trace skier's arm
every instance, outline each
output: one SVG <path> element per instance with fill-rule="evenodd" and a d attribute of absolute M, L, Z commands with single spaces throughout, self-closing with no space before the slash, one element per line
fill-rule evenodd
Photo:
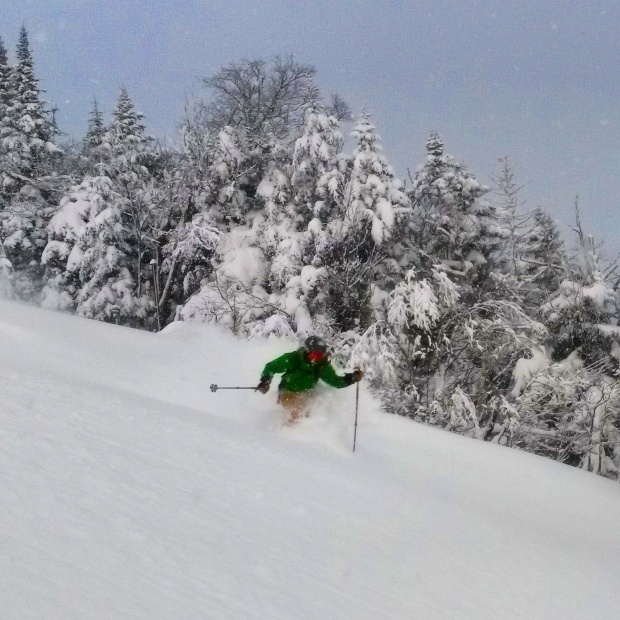
<path fill-rule="evenodd" d="M 294 360 L 295 353 L 287 353 L 267 363 L 263 370 L 261 377 L 271 379 L 276 374 L 283 373 L 290 369 Z"/>
<path fill-rule="evenodd" d="M 295 362 L 295 353 L 289 353 L 283 355 L 268 363 L 264 368 L 258 385 L 256 389 L 265 395 L 269 390 L 271 381 L 274 375 L 279 373 L 283 373 L 293 367 Z"/>
<path fill-rule="evenodd" d="M 340 389 L 351 385 L 361 378 L 362 376 L 356 377 L 355 373 L 348 373 L 342 376 L 338 375 L 330 363 L 328 361 L 322 368 L 319 376 L 324 382 L 333 387 Z"/>

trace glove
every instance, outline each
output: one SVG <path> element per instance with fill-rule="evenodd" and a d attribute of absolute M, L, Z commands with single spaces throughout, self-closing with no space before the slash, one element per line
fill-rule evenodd
<path fill-rule="evenodd" d="M 262 394 L 266 394 L 269 390 L 271 381 L 271 378 L 267 376 L 262 376 L 256 390 L 262 393 Z"/>
<path fill-rule="evenodd" d="M 360 370 L 355 370 L 354 372 L 345 374 L 345 378 L 349 381 L 349 385 L 360 381 L 363 377 L 364 373 Z"/>

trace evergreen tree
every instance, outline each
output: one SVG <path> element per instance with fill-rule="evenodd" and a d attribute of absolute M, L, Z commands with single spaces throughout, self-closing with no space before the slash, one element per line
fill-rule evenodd
<path fill-rule="evenodd" d="M 26 30 L 22 27 L 17 48 L 17 62 L 11 73 L 10 84 L 10 104 L 8 110 L 8 134 L 3 141 L 9 153 L 9 167 L 4 172 L 5 176 L 4 185 L 9 186 L 14 193 L 27 182 L 49 174 L 51 167 L 51 155 L 60 151 L 54 143 L 55 131 L 53 122 L 40 97 L 41 92 L 36 78 Z"/>
<path fill-rule="evenodd" d="M 11 76 L 11 69 L 9 65 L 7 51 L 0 37 L 0 170 L 5 170 L 8 166 L 8 147 L 4 141 L 9 135 L 10 130 L 8 112 L 11 101 L 11 84 L 10 80 Z M 5 193 L 3 183 L 5 179 L 4 174 L 0 174 L 0 211 L 6 208 L 8 201 L 8 195 Z"/>
<path fill-rule="evenodd" d="M 99 189 L 104 194 L 104 200 L 99 206 L 100 210 L 81 236 L 79 243 L 80 260 L 75 266 L 79 271 L 81 286 L 76 299 L 76 312 L 81 316 L 98 320 L 126 324 L 135 324 L 136 319 L 145 319 L 145 310 L 136 294 L 136 283 L 131 273 L 130 247 L 127 243 L 123 223 L 123 212 L 124 202 L 113 195 L 105 196 L 107 190 L 104 186 Z"/>
<path fill-rule="evenodd" d="M 301 136 L 295 141 L 292 156 L 284 146 L 274 150 L 270 166 L 258 192 L 265 198 L 266 219 L 264 229 L 259 238 L 262 247 L 270 263 L 270 291 L 283 296 L 283 306 L 290 312 L 297 302 L 293 315 L 302 317 L 303 328 L 308 329 L 309 314 L 324 324 L 329 323 L 325 310 L 325 301 L 321 292 L 325 284 L 326 270 L 315 260 L 325 224 L 337 215 L 339 202 L 342 198 L 343 175 L 339 167 L 342 139 L 336 119 L 325 112 L 316 103 L 306 109 L 305 121 Z M 298 330 L 300 326 L 295 320 L 291 328 Z"/>
<path fill-rule="evenodd" d="M 81 155 L 84 160 L 84 168 L 90 172 L 94 172 L 96 165 L 106 160 L 107 152 L 105 146 L 107 129 L 104 123 L 103 114 L 98 106 L 96 98 L 93 102 L 93 107 L 90 113 L 88 125 L 86 134 L 82 142 L 81 151 Z"/>
<path fill-rule="evenodd" d="M 110 160 L 108 168 L 111 176 L 120 187 L 125 187 L 129 193 L 133 186 L 156 171 L 158 163 L 158 154 L 153 143 L 153 139 L 147 136 L 145 127 L 143 123 L 144 117 L 141 113 L 137 111 L 127 92 L 126 88 L 122 86 L 112 116 L 112 120 L 106 133 L 101 137 L 105 146 L 110 152 Z M 100 130 L 99 123 L 99 113 L 92 112 L 90 129 L 91 137 L 95 139 Z"/>
<path fill-rule="evenodd" d="M 0 235 L 4 242 L 5 251 L 15 270 L 15 293 L 24 298 L 33 299 L 38 293 L 43 271 L 40 266 L 40 257 L 46 243 L 46 227 L 54 211 L 54 205 L 59 188 L 59 181 L 53 174 L 54 158 L 61 152 L 54 143 L 55 127 L 43 104 L 35 75 L 26 30 L 22 28 L 17 48 L 17 63 L 11 72 L 9 82 L 9 103 L 6 113 L 6 123 L 2 129 L 3 165 L 0 171 L 7 206 L 0 216 Z"/>
<path fill-rule="evenodd" d="M 103 173 L 94 177 L 87 177 L 80 185 L 73 187 L 61 202 L 61 209 L 52 219 L 49 226 L 49 241 L 43 254 L 43 262 L 47 267 L 47 281 L 43 293 L 43 304 L 50 309 L 74 310 L 80 315 L 98 320 L 127 324 L 135 324 L 137 318 L 144 318 L 135 291 L 135 283 L 130 270 L 131 264 L 130 251 L 123 219 L 124 199 L 115 192 L 113 181 Z"/>
<path fill-rule="evenodd" d="M 79 185 L 73 186 L 61 200 L 58 211 L 51 220 L 48 226 L 48 242 L 43 253 L 41 263 L 46 266 L 45 283 L 42 296 L 42 305 L 47 308 L 58 310 L 74 310 L 76 306 L 76 299 L 84 282 L 80 281 L 80 267 L 84 252 L 86 229 L 93 226 L 96 216 L 105 209 L 112 192 L 110 179 L 103 174 L 97 177 L 87 177 Z"/>
<path fill-rule="evenodd" d="M 257 206 L 255 199 L 259 180 L 257 176 L 265 164 L 265 158 L 259 155 L 250 143 L 244 130 L 225 127 L 218 132 L 211 158 L 211 164 L 209 172 L 209 210 L 211 215 L 225 231 L 238 226 L 247 224 Z"/>
<path fill-rule="evenodd" d="M 87 176 L 82 183 L 70 189 L 61 202 L 61 209 L 49 225 L 49 239 L 42 259 L 46 269 L 46 286 L 44 290 L 44 302 L 47 306 L 75 310 L 79 314 L 100 320 L 139 325 L 148 324 L 156 304 L 158 271 L 149 265 L 152 261 L 156 264 L 160 257 L 159 237 L 164 209 L 162 205 L 162 191 L 151 171 L 157 170 L 159 155 L 152 145 L 152 140 L 146 136 L 141 114 L 136 111 L 124 87 L 120 92 L 111 123 L 105 134 L 97 106 L 93 111 L 86 144 L 107 153 L 104 162 L 93 165 L 95 174 Z"/>
<path fill-rule="evenodd" d="M 279 152 L 275 151 L 265 176 L 258 188 L 258 193 L 264 200 L 264 222 L 260 222 L 261 232 L 258 237 L 258 241 L 270 263 L 269 284 L 272 290 L 281 293 L 302 270 L 305 244 L 303 229 L 304 219 L 299 208 L 295 203 L 295 195 L 291 180 L 293 168 L 289 150 L 282 148 Z"/>
<path fill-rule="evenodd" d="M 487 190 L 466 169 L 444 153 L 443 143 L 434 133 L 427 144 L 427 162 L 418 172 L 410 195 L 414 210 L 411 218 L 405 217 L 397 239 L 402 246 L 388 263 L 395 271 L 410 266 L 404 277 L 395 280 L 393 288 L 375 287 L 385 312 L 375 314 L 376 318 L 354 349 L 358 362 L 367 361 L 370 374 L 392 410 L 454 430 L 471 433 L 481 438 L 492 438 L 507 411 L 504 395 L 511 382 L 513 365 L 521 355 L 539 342 L 543 329 L 525 314 L 516 300 L 497 296 L 496 277 L 501 266 L 500 240 L 508 238 L 507 219 L 484 199 Z M 384 370 L 375 360 L 388 360 Z"/>
<path fill-rule="evenodd" d="M 554 360 L 559 361 L 578 350 L 581 358 L 586 364 L 607 363 L 614 369 L 618 364 L 614 350 L 618 336 L 614 327 L 618 321 L 615 286 L 605 275 L 595 248 L 593 237 L 583 235 L 578 218 L 577 227 L 579 238 L 579 254 L 570 267 L 570 271 L 547 303 L 540 308 L 550 332 L 550 343 Z"/>
<path fill-rule="evenodd" d="M 447 272 L 463 281 L 469 281 L 474 299 L 478 298 L 493 268 L 492 256 L 510 234 L 501 216 L 484 196 L 490 189 L 481 184 L 466 168 L 444 153 L 444 146 L 439 136 L 433 132 L 427 144 L 427 162 L 416 175 L 410 195 L 414 212 L 413 225 L 421 265 L 439 265 Z"/>
<path fill-rule="evenodd" d="M 512 439 L 513 444 L 528 450 L 602 474 L 617 476 L 620 464 L 620 385 L 618 381 L 620 337 L 615 281 L 609 277 L 614 269 L 603 269 L 592 238 L 583 233 L 577 209 L 575 229 L 578 235 L 579 251 L 576 258 L 569 263 L 567 276 L 540 310 L 549 332 L 544 363 L 538 364 L 527 359 L 521 360 L 515 372 L 520 379 L 515 385 L 516 411 L 521 423 Z"/>
<path fill-rule="evenodd" d="M 370 123 L 369 116 L 364 113 L 351 134 L 356 142 L 356 148 L 353 154 L 353 164 L 345 194 L 347 210 L 352 224 L 367 219 L 370 224 L 370 232 L 372 239 L 377 246 L 390 239 L 399 214 L 408 208 L 408 202 L 401 190 L 401 183 L 396 179 L 392 168 L 388 163 L 383 153 L 375 127 Z"/>
<path fill-rule="evenodd" d="M 491 287 L 495 295 L 521 303 L 533 315 L 538 314 L 541 305 L 549 300 L 550 296 L 558 287 L 566 272 L 566 262 L 564 244 L 553 220 L 539 207 L 531 211 L 525 211 L 523 202 L 519 198 L 520 187 L 515 182 L 513 170 L 508 158 L 500 158 L 501 172 L 494 180 L 500 200 L 496 208 L 498 217 L 508 234 L 498 251 L 492 255 L 493 266 Z"/>
<path fill-rule="evenodd" d="M 123 204 L 119 211 L 122 222 L 124 252 L 130 257 L 132 268 L 132 279 L 136 285 L 136 296 L 144 307 L 154 304 L 151 282 L 151 269 L 147 267 L 155 258 L 162 213 L 161 194 L 153 173 L 158 172 L 160 156 L 153 144 L 153 140 L 147 136 L 143 120 L 143 115 L 137 111 L 124 86 L 120 91 L 118 99 L 112 115 L 112 121 L 104 138 L 106 147 L 110 154 L 106 166 L 107 174 L 112 180 L 114 192 L 121 198 Z"/>
<path fill-rule="evenodd" d="M 10 105 L 9 88 L 9 84 L 11 72 L 8 59 L 8 54 L 1 37 L 0 38 L 0 119 L 4 119 L 6 112 L 6 108 Z"/>
<path fill-rule="evenodd" d="M 383 295 L 403 276 L 398 263 L 402 257 L 402 228 L 409 212 L 409 202 L 384 155 L 374 126 L 370 123 L 368 115 L 363 114 L 351 135 L 356 141 L 356 148 L 346 169 L 340 209 L 325 226 L 325 232 L 316 243 L 317 253 L 314 264 L 325 268 L 329 311 L 338 329 L 344 331 L 365 329 L 370 323 Z"/>
<path fill-rule="evenodd" d="M 533 308 L 539 309 L 541 304 L 549 300 L 550 296 L 557 291 L 562 281 L 567 276 L 567 260 L 564 243 L 556 224 L 551 217 L 540 208 L 536 208 L 531 215 L 531 226 L 523 235 L 517 248 L 517 254 L 520 268 L 519 275 L 521 281 L 525 282 L 527 294 L 525 300 L 526 305 Z"/>
<path fill-rule="evenodd" d="M 337 158 L 343 146 L 343 140 L 337 119 L 321 110 L 318 104 L 314 104 L 306 110 L 303 133 L 295 142 L 292 164 L 291 185 L 298 218 L 306 225 L 316 216 L 324 223 L 334 215 L 334 201 L 338 199 L 342 191 L 343 176 L 337 166 Z"/>
<path fill-rule="evenodd" d="M 11 263 L 6 257 L 3 245 L 0 242 L 0 298 L 9 299 L 13 297 L 13 288 L 12 284 L 13 274 L 13 268 Z"/>

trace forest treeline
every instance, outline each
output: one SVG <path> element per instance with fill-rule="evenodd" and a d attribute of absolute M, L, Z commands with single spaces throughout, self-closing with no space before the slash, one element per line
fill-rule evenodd
<path fill-rule="evenodd" d="M 526 211 L 509 158 L 502 158 L 491 189 L 448 153 L 440 136 L 432 132 L 426 144 L 426 156 L 405 184 L 395 177 L 368 113 L 354 120 L 347 152 L 340 124 L 352 122 L 349 106 L 339 95 L 327 97 L 317 85 L 315 69 L 287 57 L 231 63 L 203 80 L 208 97 L 186 106 L 178 148 L 163 147 L 147 135 L 143 118 L 123 87 L 109 118 L 94 103 L 84 139 L 72 143 L 62 134 L 37 82 L 26 29 L 22 29 L 13 63 L 0 40 L 0 294 L 98 320 L 156 331 L 175 320 L 199 320 L 222 324 L 241 337 L 277 335 L 299 338 L 316 332 L 330 341 L 337 362 L 360 366 L 388 411 L 464 434 L 542 455 L 616 479 L 620 468 L 620 336 L 616 265 L 602 262 L 593 239 L 584 233 L 576 210 L 576 250 L 570 253 L 552 218 L 542 208 Z"/>

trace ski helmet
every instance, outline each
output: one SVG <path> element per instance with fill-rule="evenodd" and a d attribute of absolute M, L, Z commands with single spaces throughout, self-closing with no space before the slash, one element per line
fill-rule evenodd
<path fill-rule="evenodd" d="M 315 352 L 323 354 L 327 353 L 327 346 L 325 342 L 321 338 L 317 336 L 309 336 L 305 341 L 305 348 L 310 352 Z"/>

